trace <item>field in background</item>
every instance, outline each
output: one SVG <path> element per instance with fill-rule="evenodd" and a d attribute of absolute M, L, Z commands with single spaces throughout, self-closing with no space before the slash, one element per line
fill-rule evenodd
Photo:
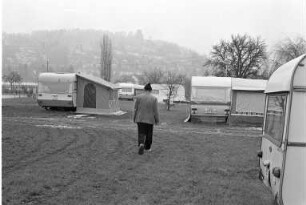
<path fill-rule="evenodd" d="M 183 122 L 187 115 L 185 104 L 177 105 L 169 112 L 165 110 L 164 105 L 160 105 L 161 125 L 155 127 L 154 132 L 152 152 L 139 156 L 137 152 L 137 146 L 136 125 L 132 123 L 132 102 L 126 101 L 121 101 L 121 108 L 128 113 L 122 116 L 85 116 L 78 118 L 73 112 L 49 111 L 42 109 L 30 98 L 21 99 L 3 99 L 2 104 L 2 168 L 3 172 L 2 181 L 2 204 L 190 204 L 225 204 L 240 205 L 249 204 L 264 205 L 273 204 L 271 194 L 258 179 L 258 161 L 256 156 L 260 141 L 260 128 L 248 128 L 230 127 L 223 125 L 214 125 L 192 124 Z"/>

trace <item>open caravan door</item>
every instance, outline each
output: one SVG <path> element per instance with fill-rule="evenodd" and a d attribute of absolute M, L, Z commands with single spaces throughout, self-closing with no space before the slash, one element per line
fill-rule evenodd
<path fill-rule="evenodd" d="M 285 64 L 276 70 L 270 78 L 265 91 L 266 95 L 265 120 L 263 130 L 263 134 L 261 146 L 261 150 L 258 154 L 260 166 L 260 178 L 271 190 L 275 200 L 275 204 L 286 205 L 306 205 L 306 113 L 306 55 L 303 55 Z"/>

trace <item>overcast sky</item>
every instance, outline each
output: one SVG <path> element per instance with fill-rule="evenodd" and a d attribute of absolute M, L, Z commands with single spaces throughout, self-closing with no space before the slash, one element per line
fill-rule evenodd
<path fill-rule="evenodd" d="M 153 39 L 164 40 L 176 43 L 182 46 L 195 50 L 201 54 L 208 54 L 212 46 L 221 39 L 230 39 L 231 34 L 248 34 L 252 36 L 260 36 L 266 41 L 269 46 L 286 37 L 294 37 L 298 35 L 302 35 L 306 37 L 306 0 L 107 0 L 3 0 L 2 7 L 3 12 L 2 21 L 2 30 L 6 32 L 30 32 L 35 30 L 50 29 L 70 29 L 74 28 L 95 29 L 99 29 L 113 31 L 136 31 L 138 28 L 142 30 L 146 39 Z"/>

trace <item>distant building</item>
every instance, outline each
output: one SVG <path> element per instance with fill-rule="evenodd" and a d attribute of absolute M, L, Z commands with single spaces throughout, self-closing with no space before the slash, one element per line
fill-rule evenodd
<path fill-rule="evenodd" d="M 158 102 L 162 102 L 168 98 L 169 89 L 167 84 L 151 84 L 152 88 L 152 93 L 156 98 L 157 96 Z M 180 85 L 176 85 L 175 87 L 178 88 L 173 91 L 173 95 L 170 100 L 174 102 L 182 102 L 186 101 L 185 94 L 185 90 L 184 86 Z"/>
<path fill-rule="evenodd" d="M 209 76 L 205 77 L 201 76 L 192 76 L 191 85 L 191 96 L 189 121 L 201 121 L 210 123 L 213 122 L 219 122 L 228 123 L 231 125 L 248 125 L 261 126 L 263 122 L 263 117 L 265 100 L 265 96 L 264 92 L 267 82 L 266 80 L 248 79 Z"/>
<path fill-rule="evenodd" d="M 117 83 L 117 85 L 119 88 L 118 92 L 119 98 L 119 99 L 126 100 L 133 100 L 133 99 L 139 92 L 143 91 L 144 87 L 145 86 L 141 85 L 130 83 Z"/>
<path fill-rule="evenodd" d="M 192 76 L 191 81 L 191 93 L 190 110 L 189 121 L 194 122 L 198 121 L 202 122 L 211 123 L 227 123 L 227 121 L 229 114 L 231 102 L 231 77 L 200 76 Z"/>

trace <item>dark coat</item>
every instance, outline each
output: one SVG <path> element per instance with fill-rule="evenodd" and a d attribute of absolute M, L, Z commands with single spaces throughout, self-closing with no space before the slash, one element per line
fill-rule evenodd
<path fill-rule="evenodd" d="M 136 99 L 136 100 L 134 108 L 134 116 L 133 118 L 134 122 L 139 123 L 137 122 L 152 124 L 158 124 L 159 122 L 159 115 L 157 98 L 152 95 L 151 94 L 150 92 L 146 92 L 134 98 Z"/>

